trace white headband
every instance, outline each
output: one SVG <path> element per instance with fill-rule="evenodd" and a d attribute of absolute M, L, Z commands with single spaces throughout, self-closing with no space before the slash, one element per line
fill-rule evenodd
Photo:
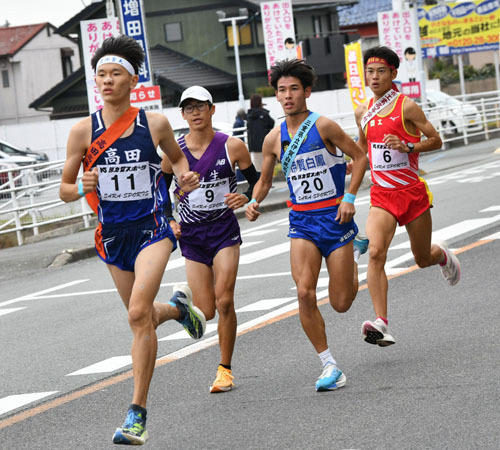
<path fill-rule="evenodd" d="M 99 59 L 99 60 L 96 65 L 96 73 L 97 71 L 101 65 L 105 64 L 110 63 L 118 64 L 124 67 L 131 75 L 135 75 L 136 74 L 132 64 L 125 59 L 119 56 L 115 55 L 106 55 Z"/>

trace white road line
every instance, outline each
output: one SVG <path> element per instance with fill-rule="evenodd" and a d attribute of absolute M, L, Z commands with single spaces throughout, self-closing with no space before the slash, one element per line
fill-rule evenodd
<path fill-rule="evenodd" d="M 240 265 L 249 264 L 265 259 L 284 253 L 288 252 L 290 249 L 290 243 L 288 240 L 287 242 L 269 247 L 265 249 L 244 255 L 240 256 Z"/>
<path fill-rule="evenodd" d="M 240 247 L 240 250 L 257 245 L 262 243 L 265 241 L 254 241 L 252 242 L 243 242 Z"/>
<path fill-rule="evenodd" d="M 120 356 L 112 357 L 97 363 L 91 365 L 66 375 L 67 376 L 87 375 L 90 374 L 103 373 L 112 372 L 121 368 L 132 364 L 132 359 L 130 355 Z"/>
<path fill-rule="evenodd" d="M 243 312 L 260 311 L 269 310 L 295 299 L 297 297 L 286 297 L 284 298 L 268 299 L 264 299 L 243 307 L 236 310 L 236 312 Z"/>
<path fill-rule="evenodd" d="M 0 309 L 0 316 L 5 315 L 21 310 L 26 309 L 26 307 L 21 307 L 17 308 L 12 308 Z"/>
<path fill-rule="evenodd" d="M 454 224 L 436 231 L 432 232 L 432 241 L 446 240 L 469 233 L 470 231 L 475 230 L 487 225 L 500 221 L 500 214 L 489 218 L 485 218 L 471 219 L 460 222 Z M 392 250 L 410 248 L 410 241 L 406 241 L 402 243 L 392 247 Z"/>
<path fill-rule="evenodd" d="M 288 225 L 288 217 L 284 219 L 279 219 L 275 221 L 269 222 L 269 223 L 258 226 L 253 227 L 248 230 L 246 230 L 241 232 L 242 236 L 246 236 L 247 233 L 252 233 L 258 230 L 261 230 L 269 227 L 274 226 Z"/>
<path fill-rule="evenodd" d="M 497 206 L 491 206 L 482 210 L 479 211 L 481 212 L 493 212 L 500 211 L 500 205 L 495 205 Z"/>
<path fill-rule="evenodd" d="M 496 240 L 500 239 L 500 232 L 496 233 L 495 233 L 489 236 L 484 237 L 480 240 Z"/>
<path fill-rule="evenodd" d="M 31 300 L 36 300 L 44 294 L 58 290 L 88 281 L 88 279 L 81 280 L 77 280 L 40 291 L 10 300 L 0 303 L 0 307 L 9 305 L 20 301 Z"/>
<path fill-rule="evenodd" d="M 268 234 L 277 231 L 277 230 L 275 227 L 274 229 L 270 229 L 258 231 L 254 231 L 245 233 L 244 237 L 260 237 L 266 234 Z"/>
<path fill-rule="evenodd" d="M 51 391 L 47 392 L 43 392 L 24 394 L 20 394 L 8 396 L 0 399 L 0 415 L 1 415 L 41 399 L 52 395 L 57 393 L 59 391 Z"/>
<path fill-rule="evenodd" d="M 182 339 L 192 339 L 187 332 L 184 329 L 180 331 L 159 339 L 158 340 L 159 342 L 162 341 L 181 340 Z M 204 336 L 205 336 L 210 333 L 217 330 L 218 323 L 208 323 L 206 326 L 205 332 Z"/>

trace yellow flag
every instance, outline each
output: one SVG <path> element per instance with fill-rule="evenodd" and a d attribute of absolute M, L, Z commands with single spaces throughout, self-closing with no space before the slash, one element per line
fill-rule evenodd
<path fill-rule="evenodd" d="M 358 40 L 344 45 L 345 53 L 345 61 L 346 71 L 350 96 L 354 110 L 366 101 L 365 82 L 363 68 L 363 62 L 361 48 L 361 41 Z"/>

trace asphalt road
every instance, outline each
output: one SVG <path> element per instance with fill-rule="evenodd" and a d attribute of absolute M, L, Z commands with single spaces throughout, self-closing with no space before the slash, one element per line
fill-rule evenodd
<path fill-rule="evenodd" d="M 360 324 L 374 315 L 364 280 L 367 257 L 360 260 L 361 289 L 351 310 L 345 314 L 335 314 L 325 300 L 326 272 L 321 273 L 318 296 L 328 332 L 331 350 L 347 377 L 347 386 L 335 392 L 316 394 L 313 383 L 321 371 L 319 361 L 301 329 L 296 309 L 294 285 L 289 273 L 286 210 L 268 212 L 255 225 L 241 221 L 244 243 L 238 281 L 236 305 L 240 330 L 233 361 L 236 388 L 228 394 L 210 395 L 207 390 L 215 375 L 219 352 L 213 327 L 199 343 L 183 338 L 178 323 L 166 323 L 159 330 L 159 358 L 150 392 L 148 428 L 151 436 L 147 446 L 152 449 L 259 449 L 263 448 L 404 449 L 498 449 L 500 418 L 499 360 L 497 323 L 500 318 L 498 256 L 500 249 L 500 202 L 499 197 L 500 155 L 494 155 L 491 147 L 477 147 L 455 153 L 427 155 L 422 167 L 430 173 L 427 179 L 436 199 L 433 214 L 435 238 L 446 238 L 459 253 L 463 274 L 460 284 L 452 289 L 444 282 L 437 267 L 416 271 L 403 230 L 397 232 L 385 270 L 391 274 L 389 309 L 391 331 L 397 342 L 393 347 L 379 348 L 362 342 Z M 0 449 L 112 449 L 111 435 L 123 420 L 133 390 L 128 357 L 131 339 L 124 311 L 105 266 L 95 257 L 57 268 L 37 267 L 23 268 L 23 277 L 3 279 L 0 306 L 0 377 Z M 158 298 L 167 299 L 175 282 L 185 279 L 181 259 L 174 255 Z M 357 195 L 357 220 L 362 229 L 368 209 L 367 190 Z M 107 361 L 107 371 L 98 372 L 96 364 Z"/>

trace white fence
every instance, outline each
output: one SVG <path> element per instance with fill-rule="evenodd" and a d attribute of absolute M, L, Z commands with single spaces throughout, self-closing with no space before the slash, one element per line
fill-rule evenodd
<path fill-rule="evenodd" d="M 38 234 L 42 226 L 78 219 L 82 219 L 84 227 L 88 227 L 92 212 L 83 198 L 73 203 L 64 203 L 59 198 L 60 178 L 64 160 L 58 160 L 46 163 L 0 170 L 0 236 L 9 233 L 16 233 L 18 245 L 24 244 L 23 231 L 32 230 L 34 235 Z M 461 104 L 426 104 L 423 109 L 442 137 L 445 146 L 461 140 L 466 146 L 472 136 L 483 136 L 486 140 L 494 135 L 499 136 L 500 126 L 500 91 L 467 95 Z M 350 135 L 354 137 L 358 134 L 352 113 L 325 114 L 334 120 Z"/>

